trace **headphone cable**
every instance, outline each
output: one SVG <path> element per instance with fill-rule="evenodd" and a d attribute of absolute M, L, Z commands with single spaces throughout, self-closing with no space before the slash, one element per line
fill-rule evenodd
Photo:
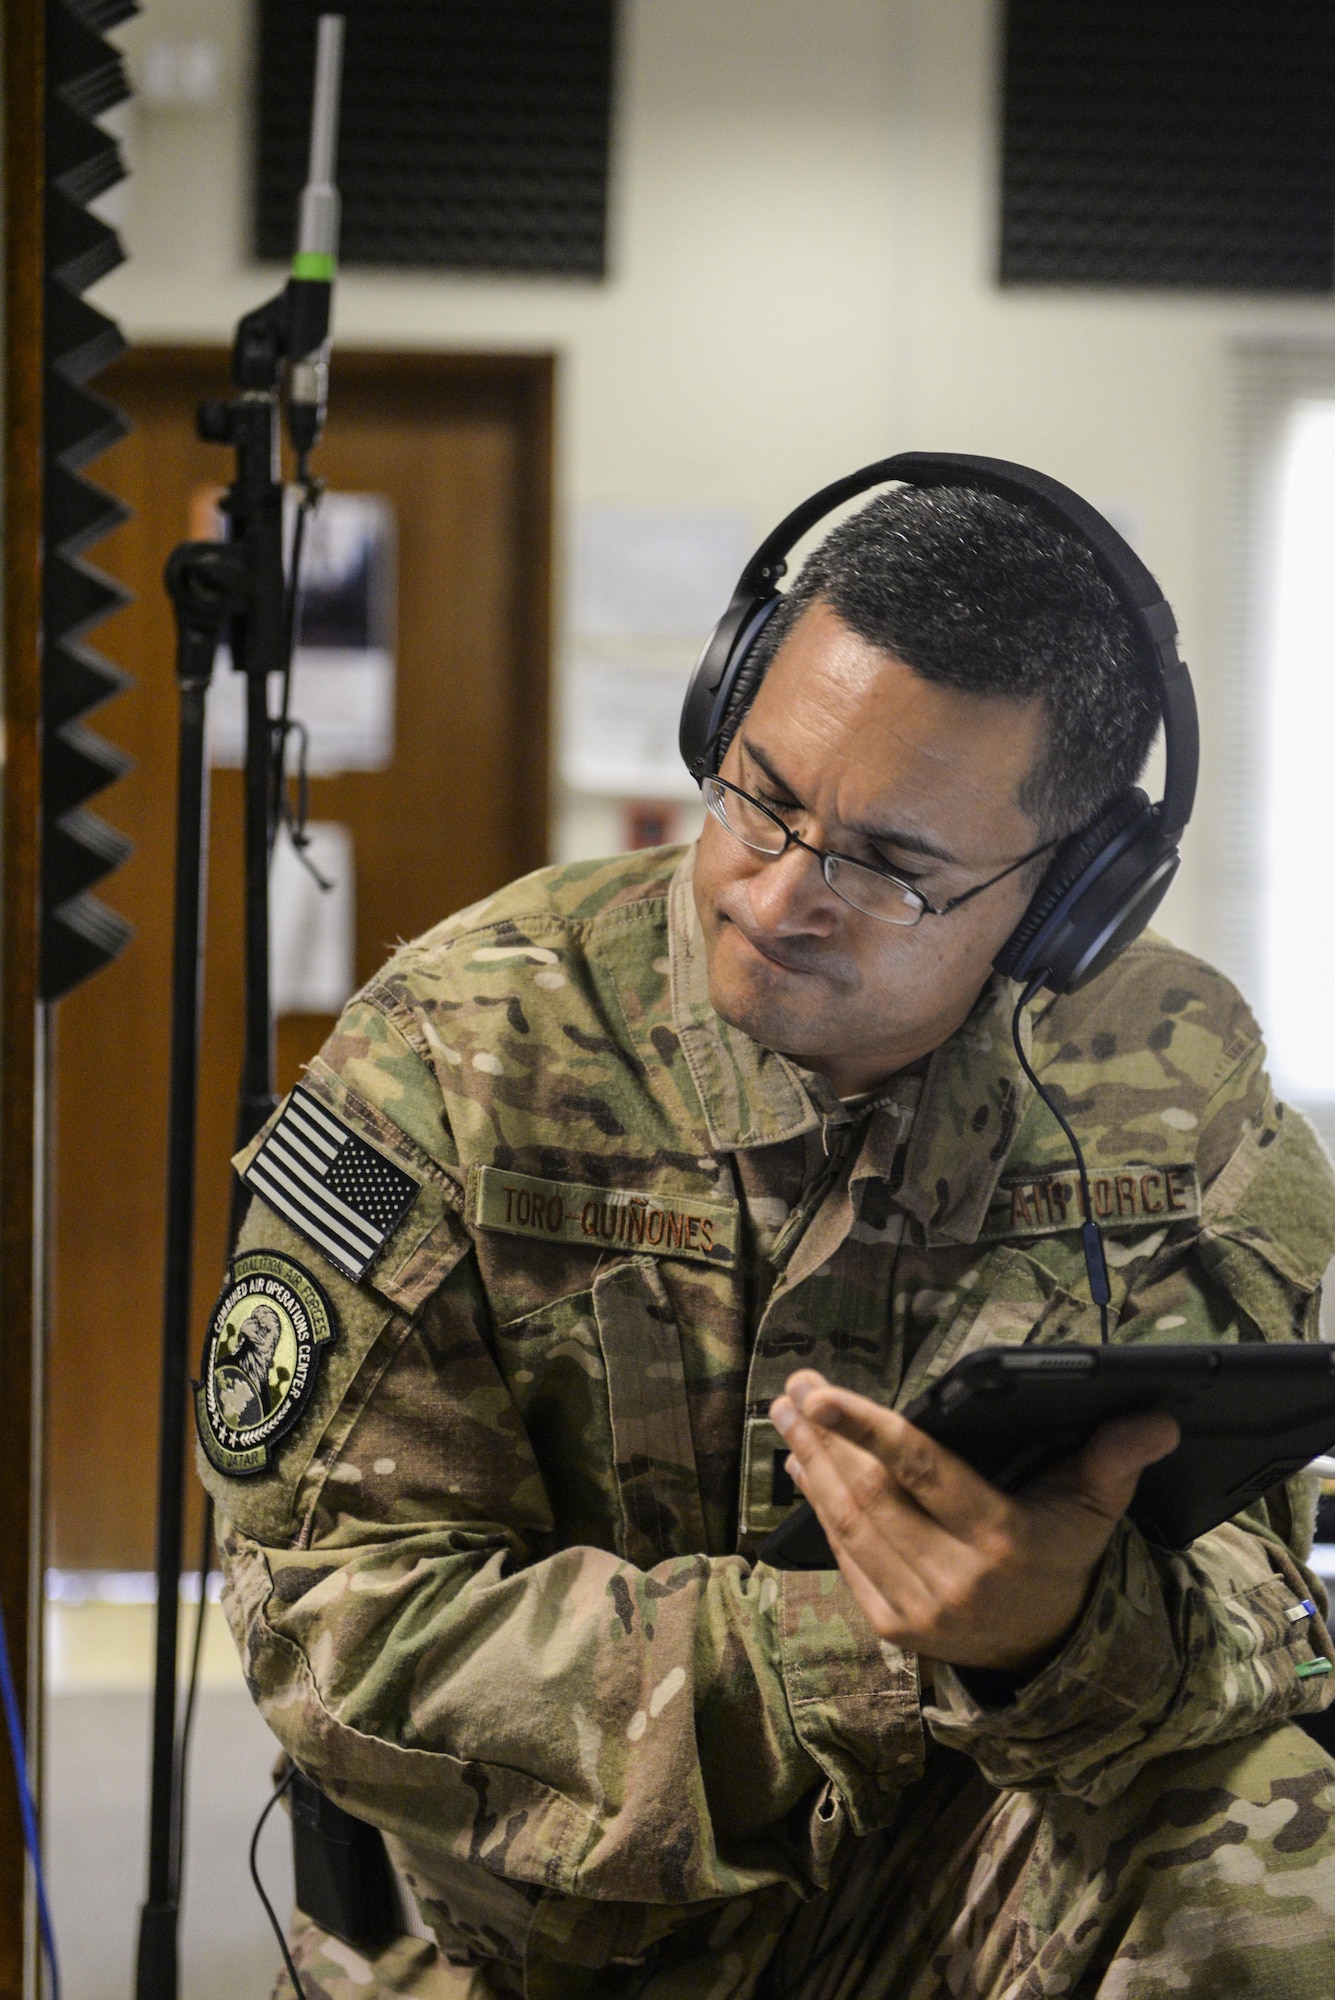
<path fill-rule="evenodd" d="M 284 1928 L 263 1885 L 258 1866 L 258 1849 L 261 1833 L 270 1814 L 287 1791 L 297 1774 L 297 1765 L 291 1764 L 273 1791 L 260 1814 L 252 1835 L 249 1852 L 249 1867 L 252 1880 L 278 1943 L 285 1971 L 293 1987 L 296 2000 L 305 2000 L 305 1989 L 294 1961 Z"/>
<path fill-rule="evenodd" d="M 1101 1233 L 1095 1220 L 1087 1170 L 1082 1148 L 1070 1123 L 1037 1076 L 1023 1048 L 1020 1030 L 1022 1010 L 1034 999 L 1045 983 L 1048 973 L 1045 968 L 1032 977 L 1017 1001 L 1011 1023 L 1012 1038 L 1018 1060 L 1026 1077 L 1060 1126 L 1071 1148 L 1077 1169 L 1084 1219 L 1081 1225 L 1081 1237 L 1090 1293 L 1100 1312 L 1101 1344 L 1109 1342 L 1109 1305 L 1111 1293 Z"/>

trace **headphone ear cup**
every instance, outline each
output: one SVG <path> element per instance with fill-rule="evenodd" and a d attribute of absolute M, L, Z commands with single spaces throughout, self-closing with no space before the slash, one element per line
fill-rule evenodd
<path fill-rule="evenodd" d="M 768 661 L 762 664 L 756 659 L 756 645 L 753 637 L 731 672 L 729 694 L 711 751 L 711 775 L 720 768 L 734 735 L 744 719 L 767 669 Z"/>
<path fill-rule="evenodd" d="M 1157 824 L 1131 836 L 1130 845 L 1122 850 L 1082 897 L 1063 936 L 1059 936 L 1048 954 L 1051 961 L 1045 982 L 1054 992 L 1072 992 L 1096 977 L 1144 930 L 1166 893 L 1181 863 L 1176 843 L 1165 840 Z"/>
<path fill-rule="evenodd" d="M 1119 948 L 1144 926 L 1176 869 L 1176 848 L 1164 849 L 1154 809 L 1144 791 L 1134 787 L 1105 806 L 1092 823 L 1069 837 L 1058 849 L 1021 920 L 994 959 L 995 969 L 1022 982 L 1043 969 L 1053 991 L 1067 991 L 1089 978 L 1114 954 L 1105 948 L 1111 923 Z M 1119 912 L 1129 918 L 1139 909 L 1138 887 L 1148 894 L 1160 879 L 1160 864 L 1171 856 L 1170 872 L 1133 930 L 1118 922 Z"/>
<path fill-rule="evenodd" d="M 739 593 L 705 643 L 685 696 L 679 726 L 679 751 L 690 773 L 698 780 L 716 774 L 732 737 L 764 674 L 754 662 L 755 645 L 765 626 L 784 600 L 776 593 L 759 600 Z"/>

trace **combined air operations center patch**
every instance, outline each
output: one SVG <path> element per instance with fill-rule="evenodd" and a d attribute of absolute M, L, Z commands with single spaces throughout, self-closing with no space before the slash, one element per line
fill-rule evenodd
<path fill-rule="evenodd" d="M 334 1337 L 334 1322 L 328 1300 L 318 1283 L 302 1266 L 285 1256 L 265 1249 L 237 1256 L 212 1315 L 205 1344 L 201 1379 L 195 1391 L 197 1429 L 208 1459 L 225 1475 L 243 1476 L 263 1471 L 269 1463 L 273 1444 L 293 1426 L 316 1383 L 322 1348 Z"/>

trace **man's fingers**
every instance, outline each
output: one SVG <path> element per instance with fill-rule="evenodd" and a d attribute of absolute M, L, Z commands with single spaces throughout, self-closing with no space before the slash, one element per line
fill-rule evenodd
<path fill-rule="evenodd" d="M 908 1504 L 879 1458 L 836 1432 L 808 1420 L 785 1395 L 771 1406 L 771 1417 L 789 1445 L 792 1463 L 803 1482 L 818 1476 L 822 1496 L 842 1487 L 864 1512 L 880 1510 L 893 1494 L 901 1505 Z"/>
<path fill-rule="evenodd" d="M 839 1434 L 862 1448 L 879 1456 L 884 1427 L 878 1420 L 887 1414 L 880 1406 L 852 1392 L 839 1390 L 813 1371 L 801 1371 L 788 1379 L 785 1391 L 807 1419 Z"/>
<path fill-rule="evenodd" d="M 971 1574 L 977 1559 L 964 1540 L 925 1510 L 877 1457 L 834 1432 L 810 1422 L 784 1396 L 773 1405 L 773 1418 L 790 1445 L 792 1477 L 819 1516 L 839 1565 L 847 1572 L 849 1559 L 875 1583 L 898 1622 L 893 1627 L 876 1624 L 881 1636 L 899 1639 L 904 1632 L 925 1629 L 940 1603 L 956 1595 L 962 1574 Z"/>
<path fill-rule="evenodd" d="M 837 1561 L 869 1616 L 879 1594 L 881 1614 L 871 1621 L 881 1636 L 894 1637 L 930 1611 L 923 1547 L 915 1548 L 914 1557 L 898 1546 L 897 1518 L 914 1512 L 917 1540 L 944 1541 L 943 1532 L 893 1489 L 873 1461 L 866 1461 L 881 1477 L 873 1496 L 871 1481 L 851 1487 L 834 1457 L 841 1440 L 821 1437 L 795 1412 L 789 1441 L 795 1446 L 788 1465 L 796 1485 L 816 1511 Z M 803 1428 L 817 1445 L 804 1459 L 797 1450 Z"/>
<path fill-rule="evenodd" d="M 921 1509 L 952 1535 L 969 1542 L 1002 1523 L 1008 1505 L 1003 1496 L 966 1463 L 897 1414 L 853 1392 L 833 1386 L 815 1371 L 805 1370 L 790 1377 L 786 1393 L 807 1420 L 873 1456 Z"/>
<path fill-rule="evenodd" d="M 1175 1450 L 1181 1437 L 1179 1425 L 1170 1417 L 1159 1413 L 1145 1413 L 1112 1421 L 1101 1428 L 1083 1449 L 1075 1465 L 1075 1485 L 1090 1505 L 1109 1518 L 1116 1519 L 1128 1510 L 1142 1470 Z"/>

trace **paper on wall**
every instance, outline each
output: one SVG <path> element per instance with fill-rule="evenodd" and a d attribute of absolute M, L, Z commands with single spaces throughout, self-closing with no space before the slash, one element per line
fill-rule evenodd
<path fill-rule="evenodd" d="M 302 560 L 303 597 L 299 643 L 294 654 L 290 712 L 307 730 L 307 767 L 312 776 L 388 768 L 394 755 L 395 520 L 389 501 L 375 494 L 328 492 L 308 522 Z M 226 646 L 219 648 L 208 706 L 210 758 L 216 766 L 240 767 L 245 757 L 245 687 Z M 269 711 L 276 714 L 281 699 L 278 677 L 271 677 Z"/>
<path fill-rule="evenodd" d="M 677 742 L 681 706 L 695 659 L 684 652 L 669 659 L 584 656 L 577 658 L 567 679 L 563 717 L 561 771 L 564 782 L 575 790 L 606 796 L 668 800 L 698 798 L 698 787 L 681 762 Z"/>
<path fill-rule="evenodd" d="M 332 885 L 324 891 L 297 853 L 285 829 L 276 840 L 270 878 L 270 967 L 272 1003 L 275 1016 L 296 1013 L 339 1013 L 355 987 L 355 852 L 351 829 L 337 822 L 313 821 L 305 829 L 310 840 L 306 852 L 320 876 Z"/>
<path fill-rule="evenodd" d="M 751 528 L 748 518 L 735 510 L 623 505 L 590 505 L 579 510 L 576 520 L 570 626 L 578 636 L 594 638 L 687 638 L 699 645 L 727 605 L 750 549 Z"/>

